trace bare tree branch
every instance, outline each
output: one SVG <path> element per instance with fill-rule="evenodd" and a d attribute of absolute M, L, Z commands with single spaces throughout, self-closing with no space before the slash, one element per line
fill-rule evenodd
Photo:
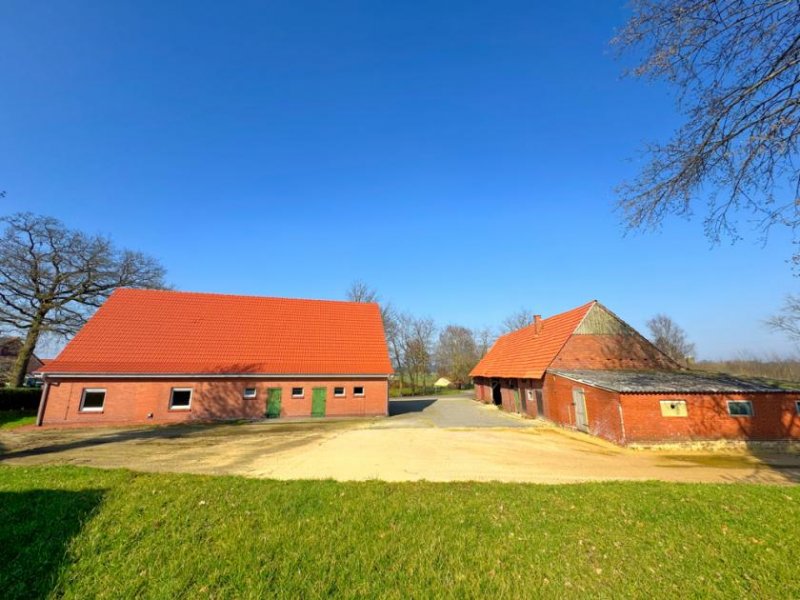
<path fill-rule="evenodd" d="M 12 385 L 21 385 L 38 339 L 41 335 L 52 334 L 66 337 L 74 334 L 101 303 L 118 287 L 164 287 L 164 269 L 156 260 L 138 252 L 116 249 L 109 239 L 68 229 L 56 219 L 25 213 L 19 213 L 1 219 L 7 225 L 0 238 L 0 322 L 21 335 L 24 340 L 10 377 Z"/>

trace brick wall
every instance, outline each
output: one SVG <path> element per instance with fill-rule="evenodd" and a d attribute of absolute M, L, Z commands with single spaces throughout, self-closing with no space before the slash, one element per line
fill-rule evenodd
<path fill-rule="evenodd" d="M 347 380 L 276 380 L 258 381 L 249 379 L 175 380 L 92 380 L 78 381 L 65 379 L 53 381 L 49 389 L 43 420 L 44 425 L 86 423 L 166 423 L 196 420 L 259 418 L 265 415 L 268 388 L 282 388 L 282 417 L 311 416 L 312 388 L 326 387 L 326 416 L 339 416 L 386 415 L 388 411 L 388 383 L 387 379 Z M 102 412 L 79 412 L 82 393 L 85 388 L 107 390 Z M 169 410 L 170 391 L 176 387 L 193 389 L 190 410 Z M 291 387 L 304 387 L 304 398 L 291 398 Z M 243 398 L 245 387 L 254 387 L 258 390 L 255 398 Z M 346 396 L 342 398 L 333 397 L 333 388 L 337 386 L 345 387 Z M 356 397 L 353 392 L 354 386 L 364 386 L 364 397 Z"/>
<path fill-rule="evenodd" d="M 546 374 L 544 381 L 544 402 L 545 416 L 552 421 L 561 425 L 569 427 L 575 427 L 575 411 L 573 403 L 573 388 L 583 388 L 590 433 L 617 443 L 624 443 L 622 428 L 620 417 L 618 394 L 589 386 L 580 384 L 553 374 Z"/>
<path fill-rule="evenodd" d="M 619 335 L 580 334 L 572 335 L 549 367 L 553 369 L 672 369 L 678 367 L 674 363 L 645 340 L 636 335 Z"/>
<path fill-rule="evenodd" d="M 800 439 L 800 419 L 796 412 L 795 402 L 800 399 L 800 394 L 719 394 L 715 395 L 695 394 L 621 394 L 626 435 L 628 442 L 658 442 L 723 439 L 777 440 Z M 664 417 L 661 413 L 660 400 L 686 400 L 688 413 L 686 417 Z M 735 417 L 728 414 L 727 400 L 748 400 L 753 403 L 753 417 Z"/>

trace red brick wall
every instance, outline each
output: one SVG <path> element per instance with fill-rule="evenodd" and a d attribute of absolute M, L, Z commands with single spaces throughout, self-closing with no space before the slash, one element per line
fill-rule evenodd
<path fill-rule="evenodd" d="M 677 366 L 645 340 L 635 335 L 611 335 L 584 334 L 580 335 L 572 335 L 549 367 L 553 369 L 673 369 Z"/>
<path fill-rule="evenodd" d="M 795 401 L 800 400 L 800 394 L 727 394 L 723 395 L 683 394 L 649 394 L 645 395 L 625 394 L 621 397 L 627 442 L 654 442 L 723 439 L 780 440 L 787 439 L 800 439 L 800 417 L 796 415 Z M 660 400 L 686 400 L 688 417 L 665 417 L 661 415 Z M 751 417 L 733 417 L 727 413 L 727 400 L 751 400 L 755 414 Z"/>
<path fill-rule="evenodd" d="M 282 416 L 311 416 L 312 388 L 321 387 L 327 388 L 326 415 L 334 416 L 386 415 L 388 411 L 388 380 L 261 380 L 242 379 L 220 380 L 91 380 L 79 381 L 64 379 L 50 384 L 43 420 L 44 425 L 84 423 L 165 423 L 196 420 L 259 418 L 265 415 L 268 388 L 282 388 Z M 99 388 L 107 390 L 103 413 L 79 412 L 83 388 Z M 173 387 L 193 388 L 191 410 L 169 410 L 170 391 Z M 243 398 L 244 387 L 257 387 L 257 398 Z M 305 387 L 303 399 L 291 397 L 291 387 Z M 333 391 L 334 386 L 345 386 L 345 398 L 334 398 Z M 364 386 L 364 397 L 354 397 L 353 386 Z M 152 413 L 154 418 L 148 418 L 148 413 Z"/>
<path fill-rule="evenodd" d="M 620 418 L 618 394 L 580 384 L 553 374 L 546 374 L 544 380 L 544 401 L 545 417 L 556 423 L 569 427 L 575 427 L 575 412 L 573 404 L 573 388 L 579 387 L 583 389 L 585 398 L 590 433 L 617 443 L 624 443 Z"/>
<path fill-rule="evenodd" d="M 492 404 L 492 391 L 490 381 L 484 378 L 478 377 L 474 379 L 475 398 L 479 401 L 488 404 Z"/>

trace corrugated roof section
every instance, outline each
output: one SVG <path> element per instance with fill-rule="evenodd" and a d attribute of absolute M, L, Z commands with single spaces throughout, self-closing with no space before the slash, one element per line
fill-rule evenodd
<path fill-rule="evenodd" d="M 380 375 L 392 372 L 378 304 L 147 290 L 119 289 L 111 296 L 59 355 L 42 370 L 46 373 L 180 374 L 281 374 Z"/>
<path fill-rule="evenodd" d="M 759 380 L 742 378 L 725 374 L 703 373 L 683 371 L 630 371 L 608 370 L 551 370 L 550 373 L 587 385 L 621 393 L 785 393 L 793 391 L 784 389 Z"/>
<path fill-rule="evenodd" d="M 487 354 L 470 373 L 470 377 L 540 378 L 589 311 L 597 302 L 593 301 L 580 307 L 551 317 L 542 321 L 539 333 L 534 324 L 500 337 Z"/>

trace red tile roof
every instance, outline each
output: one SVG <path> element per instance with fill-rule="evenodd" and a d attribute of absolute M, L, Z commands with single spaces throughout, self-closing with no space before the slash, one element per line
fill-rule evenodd
<path fill-rule="evenodd" d="M 593 301 L 582 306 L 541 321 L 541 331 L 537 334 L 535 325 L 528 326 L 500 337 L 485 356 L 470 373 L 471 377 L 542 378 L 544 373 L 589 311 L 597 302 Z"/>
<path fill-rule="evenodd" d="M 378 304 L 146 290 L 118 289 L 103 305 L 58 356 L 41 370 L 45 373 L 161 374 L 249 374 L 386 375 L 392 371 Z"/>

